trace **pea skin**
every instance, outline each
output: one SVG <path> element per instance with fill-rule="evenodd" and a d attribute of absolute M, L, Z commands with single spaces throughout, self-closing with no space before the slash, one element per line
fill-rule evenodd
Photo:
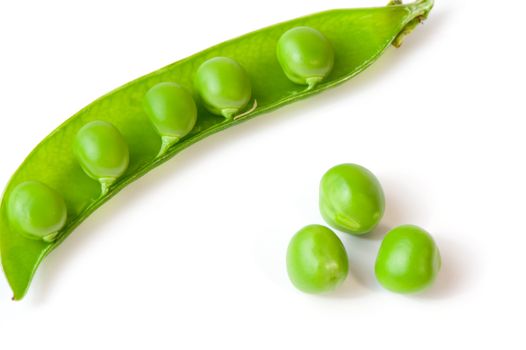
<path fill-rule="evenodd" d="M 24 182 L 15 187 L 10 194 L 7 209 L 7 215 L 10 222 L 20 234 L 28 238 L 38 240 L 43 240 L 49 242 L 53 241 L 64 226 L 67 218 L 67 209 L 63 198 L 57 191 L 41 182 L 32 180 Z"/>
<path fill-rule="evenodd" d="M 373 230 L 379 223 L 384 213 L 385 207 L 385 203 L 384 194 L 380 183 L 374 175 L 368 169 L 356 164 L 340 164 L 330 169 L 324 174 L 320 183 L 320 190 L 319 205 L 322 216 L 329 225 L 334 228 L 352 234 L 359 235 L 367 233 Z"/>
<path fill-rule="evenodd" d="M 303 26 L 293 28 L 284 33 L 280 38 L 277 45 L 277 58 L 286 76 L 294 83 L 308 86 L 308 90 L 312 89 L 324 79 L 325 79 L 332 69 L 334 64 L 334 50 L 328 39 L 319 31 L 310 27 Z"/>
<path fill-rule="evenodd" d="M 150 120 L 161 137 L 162 142 L 158 157 L 164 154 L 173 145 L 186 135 L 194 128 L 197 118 L 197 108 L 194 100 L 190 92 L 178 84 L 173 82 L 164 82 L 155 85 L 146 93 L 143 104 L 146 112 Z"/>
<path fill-rule="evenodd" d="M 251 98 L 252 90 L 250 80 L 247 73 L 239 63 L 232 59 L 227 57 L 214 57 L 201 64 L 197 71 L 195 79 L 195 86 L 205 106 L 211 113 L 224 116 L 228 121 L 241 112 L 240 111 L 246 107 Z"/>
<path fill-rule="evenodd" d="M 421 291 L 432 285 L 441 267 L 441 257 L 438 248 L 431 235 L 420 227 L 412 225 L 402 225 L 388 232 L 382 241 L 375 264 L 375 274 L 378 281 L 384 288 L 397 293 L 413 293 Z"/>
<path fill-rule="evenodd" d="M 83 126 L 76 135 L 74 146 L 74 153 L 79 163 L 87 175 L 101 183 L 101 195 L 105 195 L 111 186 L 119 177 L 123 175 L 127 168 L 129 163 L 129 153 L 128 146 L 124 138 L 117 128 L 108 122 L 102 121 L 93 121 Z"/>
<path fill-rule="evenodd" d="M 309 225 L 297 232 L 290 241 L 287 252 L 287 269 L 289 277 L 294 286 L 305 293 L 317 294 L 332 291 L 342 284 L 348 274 L 348 258 L 344 246 L 336 234 L 328 228 L 321 225 Z"/>

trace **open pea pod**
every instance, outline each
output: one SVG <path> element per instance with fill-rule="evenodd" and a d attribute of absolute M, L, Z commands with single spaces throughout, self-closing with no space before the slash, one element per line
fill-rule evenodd
<path fill-rule="evenodd" d="M 340 9 L 315 14 L 271 26 L 220 44 L 179 61 L 124 85 L 93 102 L 66 121 L 41 142 L 29 155 L 14 174 L 6 187 L 0 210 L 0 246 L 2 265 L 16 300 L 24 298 L 34 274 L 42 259 L 60 244 L 86 217 L 130 183 L 192 144 L 214 133 L 276 108 L 320 92 L 350 79 L 374 62 L 389 45 L 399 46 L 402 38 L 427 16 L 433 5 L 433 0 L 421 0 L 410 4 L 402 4 L 398 1 L 392 1 L 387 7 L 355 9 Z M 148 119 L 143 107 L 144 96 L 151 87 L 160 82 L 175 81 L 195 94 L 193 81 L 196 70 L 202 62 L 217 56 L 233 57 L 247 71 L 252 85 L 252 97 L 258 104 L 238 118 L 226 119 L 209 112 L 199 103 L 197 121 L 191 132 L 160 156 L 158 154 L 161 143 L 160 137 Z M 8 220 L 7 199 L 17 184 L 30 180 L 37 180 L 55 189 L 64 199 L 67 209 L 67 222 L 53 241 L 29 239 L 16 231 Z M 100 184 L 85 173 L 73 154 L 74 140 L 78 131 L 87 123 L 96 120 L 107 121 L 114 125 L 122 134 L 129 147 L 129 167 L 105 193 L 101 194 Z M 307 26 L 317 29 L 327 37 L 334 49 L 334 66 L 329 75 L 321 82 L 312 88 L 307 89 L 290 81 L 284 73 L 276 57 L 276 42 L 285 31 L 297 26 Z"/>

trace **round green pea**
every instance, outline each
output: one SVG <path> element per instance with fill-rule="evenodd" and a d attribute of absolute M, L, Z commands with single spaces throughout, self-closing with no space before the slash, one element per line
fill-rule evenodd
<path fill-rule="evenodd" d="M 78 132 L 75 138 L 74 145 L 74 152 L 81 166 L 87 175 L 101 183 L 103 194 L 107 192 L 112 183 L 126 171 L 129 163 L 129 150 L 126 141 L 120 132 L 113 124 L 103 121 L 92 121 L 83 126 Z"/>
<path fill-rule="evenodd" d="M 378 180 L 370 171 L 363 167 L 355 164 L 342 164 L 329 169 L 322 178 L 320 185 L 320 191 L 319 204 L 321 213 L 326 222 L 332 227 L 345 232 L 358 235 L 367 233 L 374 229 L 380 221 L 383 215 L 385 206 L 384 193 Z"/>
<path fill-rule="evenodd" d="M 421 228 L 413 225 L 404 225 L 391 230 L 384 238 L 380 247 L 376 261 L 375 268 L 376 278 L 383 287 L 394 292 L 401 293 L 410 293 L 420 291 L 431 285 L 435 279 L 441 267 L 441 258 L 438 248 L 430 234 Z"/>
<path fill-rule="evenodd" d="M 197 108 L 192 96 L 187 90 L 178 84 L 173 82 L 163 82 L 152 87 L 146 94 L 144 100 L 144 108 L 152 123 L 162 138 L 162 144 L 160 154 L 164 153 L 169 147 L 177 142 L 194 128 L 197 117 Z"/>
<path fill-rule="evenodd" d="M 331 291 L 340 285 L 345 279 L 348 273 L 348 258 L 346 252 L 342 243 L 336 234 L 328 228 L 320 225 L 310 225 L 303 228 L 293 236 L 289 244 L 287 252 L 287 268 L 289 277 L 294 286 L 303 292 L 315 294 Z"/>
<path fill-rule="evenodd" d="M 52 241 L 64 226 L 67 218 L 67 209 L 63 198 L 57 191 L 41 182 L 37 181 L 26 181 L 16 186 L 9 195 L 7 206 L 7 217 L 12 226 L 20 233 L 28 238 Z"/>
<path fill-rule="evenodd" d="M 229 120 L 241 111 L 248 103 L 251 98 L 251 85 L 249 77 L 243 67 L 236 61 L 230 58 L 224 57 L 216 57 L 206 61 L 200 65 L 196 73 L 195 80 L 195 86 L 206 108 L 212 113 L 223 116 Z"/>
<path fill-rule="evenodd" d="M 277 44 L 277 58 L 285 74 L 292 82 L 303 85 L 307 85 L 312 88 L 326 77 L 332 70 L 334 63 L 334 50 L 329 40 L 320 32 L 313 28 L 305 26 L 301 26 L 290 29 L 281 36 Z"/>

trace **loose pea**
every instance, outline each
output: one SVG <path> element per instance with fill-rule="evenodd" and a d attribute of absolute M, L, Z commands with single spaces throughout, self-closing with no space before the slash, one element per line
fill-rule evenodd
<path fill-rule="evenodd" d="M 334 63 L 334 50 L 328 39 L 320 32 L 312 27 L 300 26 L 291 29 L 284 33 L 278 41 L 277 48 L 277 57 L 285 74 L 292 82 L 303 85 L 307 85 L 311 89 L 326 77 L 332 70 Z"/>
<path fill-rule="evenodd" d="M 419 291 L 431 285 L 435 279 L 441 267 L 441 259 L 439 251 L 431 235 L 419 227 L 411 225 L 403 225 L 392 230 L 385 236 L 379 250 L 375 266 L 375 271 L 376 277 L 380 284 L 387 289 L 399 293 L 409 293 Z"/>
<path fill-rule="evenodd" d="M 339 230 L 353 234 L 363 234 L 369 232 L 376 227 L 384 213 L 384 195 L 380 183 L 372 173 L 364 167 L 354 164 L 342 164 L 334 167 L 327 171 L 322 178 L 320 186 L 320 199 L 319 203 L 321 214 L 328 224 Z"/>
<path fill-rule="evenodd" d="M 308 293 L 321 293 L 333 290 L 341 284 L 345 279 L 348 273 L 348 260 L 346 252 L 342 243 L 335 233 L 328 228 L 320 225 L 309 225 L 297 232 L 290 242 L 287 253 L 287 264 L 288 274 L 291 281 L 299 290 Z"/>
<path fill-rule="evenodd" d="M 226 119 L 230 119 L 240 112 L 248 103 L 251 98 L 251 84 L 248 75 L 242 66 L 233 59 L 225 57 L 216 57 L 206 61 L 200 65 L 197 71 L 195 79 L 195 85 L 204 104 L 209 111 L 215 114 L 224 116 Z"/>
<path fill-rule="evenodd" d="M 197 108 L 191 94 L 184 88 L 178 84 L 173 82 L 163 82 L 152 87 L 146 94 L 144 100 L 144 107 L 147 114 L 156 129 L 162 138 L 162 143 L 159 155 L 164 154 L 169 148 L 192 130 L 196 122 L 197 116 Z"/>
<path fill-rule="evenodd" d="M 129 161 L 129 153 L 128 146 L 124 138 L 117 128 L 108 122 L 102 121 L 92 121 L 81 128 L 76 135 L 74 145 L 74 152 L 81 166 L 87 175 L 101 183 L 102 194 L 106 194 L 113 182 L 126 171 Z"/>
<path fill-rule="evenodd" d="M 26 181 L 16 186 L 10 194 L 7 206 L 7 215 L 9 221 L 17 231 L 28 238 L 41 239 L 48 241 L 54 240 L 59 232 L 65 225 L 67 217 L 67 210 L 66 205 L 61 195 L 55 190 L 39 181 Z"/>

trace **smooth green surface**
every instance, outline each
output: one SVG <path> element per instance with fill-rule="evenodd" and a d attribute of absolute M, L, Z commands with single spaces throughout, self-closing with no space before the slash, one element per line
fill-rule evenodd
<path fill-rule="evenodd" d="M 319 200 L 320 212 L 327 223 L 334 228 L 352 234 L 364 234 L 369 232 L 377 226 L 383 216 L 385 205 L 384 193 L 380 184 L 376 177 L 367 169 L 359 165 L 353 164 L 340 164 L 328 170 L 323 176 L 320 185 L 320 195 Z"/>
<path fill-rule="evenodd" d="M 7 185 L 0 210 L 0 247 L 3 268 L 16 299 L 21 299 L 26 293 L 33 276 L 42 259 L 53 250 L 84 220 L 95 210 L 126 186 L 192 144 L 212 134 L 274 109 L 320 92 L 349 80 L 373 63 L 387 47 L 393 43 L 413 19 L 425 17 L 432 7 L 432 0 L 426 0 L 410 4 L 362 9 L 340 9 L 315 14 L 274 25 L 217 45 L 131 82 L 94 101 L 65 122 L 39 144 L 18 168 Z M 227 120 L 198 105 L 198 116 L 195 128 L 161 157 L 157 157 L 162 142 L 143 108 L 144 96 L 149 89 L 160 82 L 175 81 L 196 95 L 193 83 L 197 68 L 208 59 L 219 56 L 233 58 L 247 71 L 252 85 L 252 95 L 257 101 L 257 108 L 240 118 Z M 33 179 L 41 181 L 56 189 L 65 200 L 68 210 L 68 218 L 65 226 L 57 240 L 52 243 L 25 239 L 11 230 L 7 224 L 5 199 L 18 183 Z M 118 128 L 129 146 L 130 161 L 127 170 L 113 185 L 106 195 L 100 196 L 100 186 L 84 172 L 72 153 L 74 138 L 79 129 L 87 123 L 96 120 L 107 120 Z M 288 30 L 298 26 L 309 26 L 323 32 L 333 45 L 335 52 L 335 64 L 329 76 L 314 88 L 306 91 L 305 87 L 293 83 L 284 74 L 276 58 L 276 47 L 278 39 Z"/>
<path fill-rule="evenodd" d="M 391 230 L 384 238 L 380 247 L 376 261 L 375 268 L 376 278 L 383 287 L 394 292 L 401 293 L 411 293 L 423 290 L 431 285 L 435 279 L 441 267 L 441 259 L 439 251 L 431 235 L 419 227 L 411 225 L 404 225 Z"/>
<path fill-rule="evenodd" d="M 195 86 L 203 103 L 209 111 L 215 114 L 224 116 L 225 118 L 230 119 L 240 112 L 247 105 L 250 100 L 252 93 L 250 78 L 244 68 L 234 59 L 227 57 L 215 57 L 206 61 L 200 65 L 196 73 L 195 82 Z"/>
<path fill-rule="evenodd" d="M 67 211 L 65 203 L 62 197 L 58 192 L 46 185 L 38 181 L 27 181 L 17 185 L 10 194 L 7 206 L 7 215 L 12 228 L 20 234 L 33 239 L 41 239 L 49 241 L 53 240 L 66 223 Z"/>
<path fill-rule="evenodd" d="M 294 286 L 303 292 L 315 294 L 331 291 L 338 287 L 346 278 L 349 270 L 348 259 L 345 249 L 342 243 L 335 233 L 327 227 L 319 225 L 309 225 L 297 232 L 290 241 L 287 252 L 287 269 L 289 277 Z"/>
<path fill-rule="evenodd" d="M 334 64 L 334 50 L 332 45 L 328 39 L 319 31 L 313 28 L 304 26 L 300 26 L 291 29 L 284 33 L 280 38 L 277 45 L 277 57 L 284 72 L 291 81 L 298 84 L 308 85 L 310 89 L 324 79 L 330 72 Z"/>
<path fill-rule="evenodd" d="M 116 127 L 109 122 L 97 120 L 88 123 L 81 128 L 76 135 L 74 142 L 74 154 L 85 173 L 95 180 L 101 182 L 102 194 L 106 193 L 108 189 L 119 177 L 123 175 L 127 168 L 129 163 L 129 150 L 126 141 Z"/>
<path fill-rule="evenodd" d="M 177 142 L 191 131 L 195 125 L 197 118 L 197 106 L 190 92 L 185 88 L 174 82 L 163 82 L 152 87 L 146 94 L 144 100 L 144 108 L 153 125 L 163 140 L 159 155 L 164 154 L 168 148 Z"/>

